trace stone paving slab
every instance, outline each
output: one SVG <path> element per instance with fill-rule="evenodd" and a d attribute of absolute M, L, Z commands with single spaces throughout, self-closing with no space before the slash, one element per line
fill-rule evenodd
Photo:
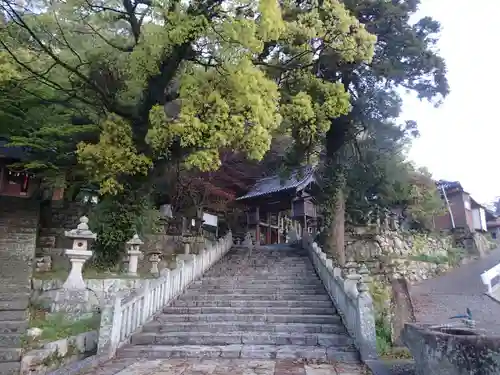
<path fill-rule="evenodd" d="M 362 364 L 326 363 L 306 363 L 289 360 L 249 360 L 233 359 L 229 360 L 219 359 L 171 359 L 167 360 L 141 360 L 133 362 L 127 361 L 113 361 L 92 370 L 78 374 L 81 375 L 367 375 L 372 374 Z"/>

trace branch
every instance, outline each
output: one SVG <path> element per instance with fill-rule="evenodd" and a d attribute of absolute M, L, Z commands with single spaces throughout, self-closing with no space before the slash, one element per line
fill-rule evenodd
<path fill-rule="evenodd" d="M 130 118 L 131 116 L 130 112 L 126 110 L 114 102 L 110 101 L 105 92 L 88 77 L 81 73 L 77 68 L 73 67 L 58 57 L 52 49 L 48 47 L 24 21 L 22 17 L 13 9 L 11 5 L 9 6 L 13 16 L 15 16 L 21 27 L 23 27 L 33 39 L 42 49 L 45 53 L 53 59 L 57 64 L 61 66 L 69 72 L 75 75 L 94 90 L 101 98 L 108 109 L 125 118 Z M 6 45 L 2 41 L 2 45 Z"/>

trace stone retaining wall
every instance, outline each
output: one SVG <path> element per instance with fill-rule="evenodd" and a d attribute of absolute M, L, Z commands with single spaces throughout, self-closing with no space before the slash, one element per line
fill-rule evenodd
<path fill-rule="evenodd" d="M 93 292 L 91 297 L 88 301 L 88 306 L 89 310 L 93 310 L 103 304 L 108 300 L 112 299 L 118 292 L 136 290 L 142 288 L 148 279 L 84 279 L 85 282 L 88 289 Z M 44 306 L 50 302 L 50 293 L 43 293 L 60 289 L 64 283 L 64 280 L 40 280 L 34 279 L 32 283 L 33 287 L 32 302 L 33 303 L 40 306 Z M 47 302 L 45 300 L 47 296 Z"/>
<path fill-rule="evenodd" d="M 452 265 L 455 256 L 459 256 L 459 250 L 454 247 L 454 239 L 450 236 L 441 236 L 430 234 L 413 233 L 392 230 L 376 231 L 369 228 L 358 228 L 346 235 L 346 256 L 357 262 L 361 262 L 366 264 L 371 274 L 375 279 L 386 280 L 396 273 L 406 278 L 410 283 L 414 283 L 437 276 L 446 272 Z"/>
<path fill-rule="evenodd" d="M 42 348 L 32 350 L 24 354 L 21 363 L 21 370 L 20 375 L 43 375 L 62 366 L 82 359 L 95 354 L 97 349 L 98 335 L 98 331 L 91 331 L 67 338 L 44 344 Z"/>

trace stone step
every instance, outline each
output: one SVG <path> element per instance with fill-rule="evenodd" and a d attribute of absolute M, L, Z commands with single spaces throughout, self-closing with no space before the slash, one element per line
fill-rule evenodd
<path fill-rule="evenodd" d="M 22 343 L 21 334 L 17 333 L 3 333 L 5 334 L 0 334 L 0 348 L 20 348 Z"/>
<path fill-rule="evenodd" d="M 235 332 L 220 333 L 206 332 L 169 332 L 165 333 L 149 332 L 138 333 L 132 336 L 131 345 L 225 345 L 234 344 L 257 345 L 288 345 L 311 346 L 334 346 L 348 349 L 352 348 L 354 344 L 352 339 L 348 335 L 342 334 L 310 334 L 306 333 L 268 332 L 235 331 Z"/>
<path fill-rule="evenodd" d="M 293 279 L 297 278 L 309 280 L 316 280 L 318 276 L 313 275 L 309 272 L 304 272 L 286 273 L 280 272 L 271 271 L 267 272 L 209 272 L 205 275 L 208 277 L 215 276 L 220 276 L 222 275 L 228 278 L 237 277 L 237 276 L 241 277 L 254 278 L 258 279 L 262 278 L 271 277 L 285 279 Z"/>
<path fill-rule="evenodd" d="M 0 375 L 19 375 L 21 370 L 21 366 L 20 362 L 16 361 L 17 362 L 9 362 L 1 363 L 0 366 Z"/>
<path fill-rule="evenodd" d="M 333 309 L 332 301 L 297 301 L 275 300 L 230 300 L 218 301 L 212 301 L 208 300 L 204 301 L 187 300 L 176 300 L 171 303 L 171 307 L 221 307 L 244 308 L 300 308 L 305 306 L 312 308 L 328 308 Z"/>
<path fill-rule="evenodd" d="M 8 333 L 16 333 L 21 334 L 25 332 L 25 331 L 28 327 L 28 322 L 26 321 L 0 321 L 0 334 Z"/>
<path fill-rule="evenodd" d="M 310 288 L 311 289 L 323 288 L 323 284 L 319 280 L 315 283 L 313 279 L 307 283 L 294 283 L 285 281 L 279 282 L 247 282 L 243 283 L 240 281 L 232 281 L 228 280 L 226 283 L 220 282 L 210 282 L 203 283 L 203 279 L 199 281 L 191 284 L 191 288 L 195 287 L 200 288 L 205 288 L 209 289 L 225 287 L 236 288 L 247 288 L 251 289 L 258 288 L 280 288 L 302 290 Z"/>
<path fill-rule="evenodd" d="M 194 281 L 192 285 L 214 286 L 237 285 L 243 288 L 250 287 L 278 286 L 297 287 L 308 287 L 323 286 L 320 280 L 316 278 L 298 280 L 291 279 L 287 281 L 270 280 L 266 280 L 238 279 L 234 280 L 230 278 L 222 278 L 218 279 L 208 278 L 202 278 L 204 279 Z"/>
<path fill-rule="evenodd" d="M 334 315 L 336 312 L 333 307 L 322 308 L 306 307 L 233 307 L 165 307 L 162 311 L 166 314 L 263 314 L 272 314 L 285 315 L 289 314 L 294 315 Z"/>
<path fill-rule="evenodd" d="M 297 290 L 290 288 L 279 289 L 275 288 L 232 288 L 230 286 L 223 288 L 213 288 L 197 287 L 188 289 L 187 294 L 209 294 L 207 295 L 216 294 L 238 294 L 242 295 L 249 294 L 267 294 L 276 295 L 289 294 L 293 293 L 295 294 L 306 293 L 309 295 L 323 295 L 326 293 L 324 288 L 314 288 L 302 290 Z"/>
<path fill-rule="evenodd" d="M 0 323 L 1 325 L 3 321 L 23 321 L 28 319 L 28 314 L 27 310 L 21 311 L 23 310 L 13 310 L 9 311 L 0 311 Z"/>
<path fill-rule="evenodd" d="M 243 283 L 265 283 L 269 282 L 276 283 L 289 283 L 306 284 L 311 283 L 320 282 L 320 280 L 316 275 L 312 275 L 308 277 L 300 276 L 302 277 L 284 277 L 272 275 L 251 276 L 235 275 L 233 276 L 206 276 L 201 279 L 202 282 L 226 282 L 229 280 L 236 283 L 242 282 Z"/>
<path fill-rule="evenodd" d="M 266 332 L 312 333 L 330 333 L 345 334 L 346 330 L 339 317 L 337 324 L 294 323 L 280 323 L 258 322 L 234 322 L 230 321 L 224 322 L 179 322 L 175 324 L 167 324 L 156 321 L 148 323 L 143 326 L 143 332 L 155 332 L 159 333 L 164 332 L 211 332 L 215 333 L 243 331 Z"/>
<path fill-rule="evenodd" d="M 14 349 L 4 348 L 0 348 L 0 375 L 1 373 L 1 369 L 3 365 L 3 362 L 16 362 L 21 360 L 22 350 L 23 349 L 18 348 Z"/>
<path fill-rule="evenodd" d="M 0 298 L 0 311 L 11 310 L 24 310 L 28 308 L 29 304 L 29 299 L 27 298 L 20 299 L 4 300 Z"/>
<path fill-rule="evenodd" d="M 177 322 L 253 322 L 286 323 L 304 323 L 327 324 L 337 324 L 340 319 L 338 316 L 332 315 L 302 315 L 284 314 L 280 315 L 276 314 L 269 315 L 247 314 L 239 314 L 231 313 L 229 314 L 163 314 L 158 316 L 157 320 L 166 324 Z"/>
<path fill-rule="evenodd" d="M 180 300 L 196 300 L 201 301 L 228 300 L 279 300 L 306 301 L 330 301 L 329 296 L 325 294 L 320 294 L 302 295 L 294 293 L 268 294 L 211 294 L 188 292 L 179 297 Z"/>
<path fill-rule="evenodd" d="M 224 265 L 232 269 L 236 269 L 265 268 L 277 268 L 281 266 L 285 266 L 291 269 L 313 269 L 312 263 L 300 258 L 284 261 L 280 260 L 266 259 L 265 258 L 259 261 L 253 261 L 243 258 L 239 258 L 235 259 L 227 259 L 223 262 L 219 264 L 215 264 L 212 269 L 222 269 Z"/>
<path fill-rule="evenodd" d="M 215 346 L 201 346 L 155 345 L 133 346 L 125 347 L 119 350 L 117 354 L 117 358 L 135 358 L 139 359 L 146 358 L 150 360 L 155 359 L 180 358 L 233 358 L 256 359 L 293 359 L 297 360 L 302 359 L 310 360 L 348 362 L 359 363 L 359 354 L 355 351 L 342 351 L 335 347 L 303 346 L 283 345 L 284 346 L 268 345 L 247 345 L 233 344 L 235 345 Z"/>
<path fill-rule="evenodd" d="M 313 264 L 307 265 L 294 266 L 289 264 L 269 261 L 264 264 L 249 264 L 244 260 L 237 260 L 239 261 L 222 263 L 221 265 L 217 264 L 210 269 L 220 271 L 224 270 L 245 271 L 253 271 L 260 270 L 273 269 L 282 271 L 286 271 L 288 270 L 293 271 L 295 270 L 300 271 L 307 270 L 312 272 L 315 268 L 311 265 Z"/>
<path fill-rule="evenodd" d="M 24 285 L 14 284 L 7 284 L 7 280 L 2 280 L 2 283 L 0 291 L 0 299 L 4 300 L 21 299 L 26 298 L 30 298 L 31 294 L 31 284 L 28 280 Z"/>

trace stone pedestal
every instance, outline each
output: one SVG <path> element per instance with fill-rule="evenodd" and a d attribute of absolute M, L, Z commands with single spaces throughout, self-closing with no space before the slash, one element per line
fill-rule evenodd
<path fill-rule="evenodd" d="M 69 258 L 71 265 L 71 270 L 69 274 L 67 279 L 63 285 L 63 289 L 80 290 L 86 290 L 86 285 L 83 279 L 82 269 L 85 262 L 92 257 L 93 253 L 92 251 L 84 250 L 75 250 L 69 249 L 64 252 Z"/>
<path fill-rule="evenodd" d="M 50 315 L 58 315 L 63 314 L 66 319 L 75 321 L 89 318 L 98 312 L 94 306 L 99 305 L 98 300 L 94 293 L 88 289 L 81 290 L 59 289 L 51 292 L 52 302 L 50 306 Z"/>
<path fill-rule="evenodd" d="M 142 252 L 137 250 L 129 250 L 128 253 L 128 259 L 129 257 L 127 274 L 130 276 L 137 276 L 138 264 L 139 259 L 142 254 Z"/>

